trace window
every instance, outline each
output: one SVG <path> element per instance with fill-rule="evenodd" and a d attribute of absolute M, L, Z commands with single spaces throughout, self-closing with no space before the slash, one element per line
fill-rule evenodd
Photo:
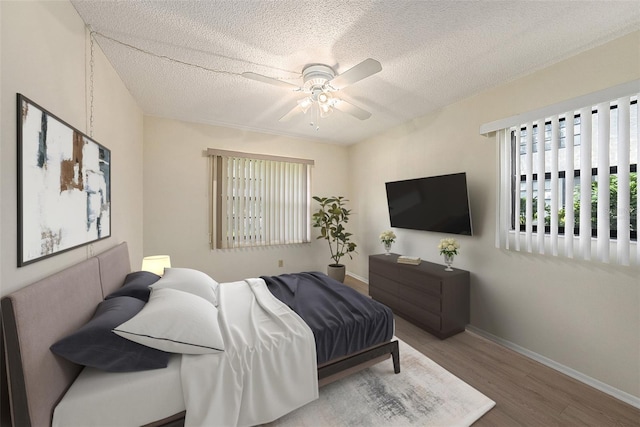
<path fill-rule="evenodd" d="M 493 126 L 500 144 L 500 175 L 496 245 L 502 248 L 589 260 L 594 259 L 623 265 L 640 264 L 640 255 L 637 250 L 638 222 L 638 208 L 639 114 L 637 90 L 640 84 L 636 81 L 575 100 L 586 103 L 567 108 L 571 102 L 483 126 L 485 132 Z M 510 125 L 505 127 L 495 127 L 497 123 Z"/>
<path fill-rule="evenodd" d="M 544 150 L 544 202 L 543 207 L 544 215 L 545 233 L 550 234 L 551 212 L 552 182 L 556 181 L 554 187 L 559 186 L 557 195 L 558 217 L 558 234 L 565 234 L 567 203 L 573 203 L 573 235 L 579 235 L 581 192 L 581 170 L 575 166 L 580 164 L 580 139 L 581 117 L 579 113 L 570 118 L 560 117 L 555 131 L 558 142 L 558 165 L 569 166 L 574 165 L 571 170 L 560 166 L 554 176 L 557 180 L 552 179 L 551 169 L 552 145 L 552 134 L 554 130 L 550 121 L 545 121 Z M 609 169 L 610 206 L 608 211 L 610 235 L 613 239 L 617 238 L 617 216 L 618 167 L 626 167 L 618 164 L 621 156 L 617 155 L 618 144 L 617 139 L 618 134 L 617 123 L 618 107 L 615 103 L 608 108 L 610 128 L 609 149 L 610 158 Z M 524 166 L 527 155 L 527 128 L 523 127 L 519 130 L 520 138 L 516 136 L 517 130 L 511 130 L 512 152 L 517 152 L 520 157 L 519 161 L 512 162 L 512 172 L 515 184 L 511 191 L 520 196 L 519 224 L 521 231 L 525 231 L 526 220 L 525 211 L 527 198 L 526 187 L 526 173 Z M 629 199 L 630 203 L 629 230 L 631 240 L 637 240 L 637 145 L 632 143 L 629 147 L 629 161 L 634 163 L 627 165 L 629 169 Z M 591 192 L 590 209 L 591 236 L 597 236 L 598 167 L 594 167 L 589 171 Z M 538 193 L 538 172 L 532 175 L 533 183 L 533 231 L 537 233 L 537 211 L 539 198 Z M 629 123 L 632 135 L 637 128 L 637 99 L 630 99 L 629 110 Z M 536 156 L 540 156 L 538 146 L 538 125 L 534 123 L 532 131 L 532 143 L 533 163 L 537 163 Z M 567 139 L 566 120 L 571 120 L 573 128 L 571 143 L 575 149 L 566 150 Z M 597 135 L 598 111 L 594 109 L 591 113 L 592 133 Z M 591 164 L 597 164 L 597 153 L 594 149 L 591 154 Z M 512 214 L 512 228 L 515 228 L 515 204 Z M 567 159 L 568 152 L 573 153 L 574 160 Z M 519 163 L 520 170 L 515 169 Z M 519 147 L 515 146 L 519 141 Z"/>
<path fill-rule="evenodd" d="M 310 242 L 310 167 L 314 162 L 309 160 L 241 153 L 222 150 L 209 149 L 208 154 L 211 159 L 212 194 L 211 219 L 211 236 L 212 248 L 219 249 L 305 243 Z"/>

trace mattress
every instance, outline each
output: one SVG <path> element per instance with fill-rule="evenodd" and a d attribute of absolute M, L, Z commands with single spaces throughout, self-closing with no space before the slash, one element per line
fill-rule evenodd
<path fill-rule="evenodd" d="M 105 372 L 86 366 L 55 408 L 52 427 L 68 427 L 78 426 L 89 427 L 95 426 L 114 427 L 139 426 L 166 418 L 185 410 L 180 375 L 181 355 L 173 354 L 166 368 L 146 371 L 119 373 Z"/>

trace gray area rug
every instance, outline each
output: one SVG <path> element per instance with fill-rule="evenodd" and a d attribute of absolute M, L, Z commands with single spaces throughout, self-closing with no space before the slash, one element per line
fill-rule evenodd
<path fill-rule="evenodd" d="M 320 388 L 320 398 L 268 425 L 282 427 L 393 426 L 469 426 L 491 409 L 495 405 L 493 401 L 434 362 L 407 344 L 399 340 L 401 363 L 401 374 L 394 374 L 391 360 L 385 361 L 365 370 Z"/>

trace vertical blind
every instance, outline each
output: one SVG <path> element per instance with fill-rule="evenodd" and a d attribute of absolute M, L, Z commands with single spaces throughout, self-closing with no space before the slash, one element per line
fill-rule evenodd
<path fill-rule="evenodd" d="M 567 110 L 497 129 L 499 180 L 498 186 L 496 246 L 505 249 L 626 265 L 640 265 L 640 253 L 637 249 L 638 212 L 637 168 L 640 145 L 638 95 L 635 91 L 630 95 Z"/>
<path fill-rule="evenodd" d="M 212 248 L 219 249 L 305 243 L 310 241 L 310 166 L 314 161 L 308 160 L 234 152 L 223 150 L 209 149 L 208 154 L 211 159 L 211 201 L 211 220 Z"/>

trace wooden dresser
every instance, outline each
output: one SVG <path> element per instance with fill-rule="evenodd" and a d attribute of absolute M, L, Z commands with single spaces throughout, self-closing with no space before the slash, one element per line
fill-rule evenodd
<path fill-rule="evenodd" d="M 410 265 L 397 263 L 398 254 L 382 255 L 369 256 L 369 293 L 371 297 L 391 308 L 396 314 L 417 325 L 434 335 L 443 339 L 463 331 L 469 322 L 470 302 L 470 272 L 458 269 L 450 272 L 445 271 L 445 266 L 424 261 L 417 265 Z"/>

